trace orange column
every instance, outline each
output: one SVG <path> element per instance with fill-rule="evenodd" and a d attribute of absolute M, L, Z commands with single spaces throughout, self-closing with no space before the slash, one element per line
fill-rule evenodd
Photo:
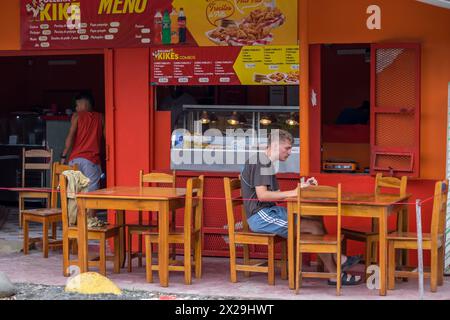
<path fill-rule="evenodd" d="M 309 60 L 308 25 L 308 0 L 299 0 L 299 25 L 300 47 L 300 175 L 304 176 L 308 175 L 310 171 L 309 167 Z"/>

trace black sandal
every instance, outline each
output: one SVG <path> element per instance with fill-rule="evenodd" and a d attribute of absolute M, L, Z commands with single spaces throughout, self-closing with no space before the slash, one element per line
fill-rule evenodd
<path fill-rule="evenodd" d="M 361 283 L 362 278 L 359 276 L 352 275 L 345 272 L 342 272 L 341 275 L 341 285 L 344 286 L 348 286 L 357 285 Z M 334 280 L 329 279 L 331 280 L 328 280 L 328 285 L 336 285 L 336 280 L 332 279 Z M 356 278 L 359 277 L 359 279 Z"/>

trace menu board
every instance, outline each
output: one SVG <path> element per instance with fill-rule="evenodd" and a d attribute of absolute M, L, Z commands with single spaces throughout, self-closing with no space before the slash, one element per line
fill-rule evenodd
<path fill-rule="evenodd" d="M 247 46 L 241 47 L 169 48 L 151 49 L 151 79 L 152 85 L 294 85 L 299 83 L 299 46 L 278 46 L 262 47 Z"/>
<path fill-rule="evenodd" d="M 44 49 L 74 49 L 95 48 L 167 46 L 174 47 L 187 45 L 196 46 L 227 46 L 298 45 L 297 0 L 178 0 L 20 0 L 21 8 L 21 42 L 23 50 Z"/>
<path fill-rule="evenodd" d="M 127 47 L 148 47 L 152 45 L 197 45 L 186 28 L 186 18 L 181 11 L 174 11 L 170 0 L 153 1 L 149 0 L 21 0 L 21 35 L 22 49 L 30 50 L 37 49 L 69 49 Z"/>

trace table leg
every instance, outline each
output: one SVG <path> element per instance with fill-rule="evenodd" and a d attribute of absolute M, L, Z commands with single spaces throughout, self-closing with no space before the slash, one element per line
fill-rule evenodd
<path fill-rule="evenodd" d="M 78 239 L 78 257 L 79 263 L 80 273 L 88 272 L 88 250 L 87 219 L 85 205 L 85 199 L 78 199 L 77 202 L 78 206 L 77 217 Z"/>
<path fill-rule="evenodd" d="M 408 210 L 408 206 L 406 206 L 401 210 L 400 214 L 402 215 L 402 223 L 401 228 L 402 226 L 402 232 L 403 232 L 407 233 L 409 230 L 409 221 Z M 402 266 L 409 266 L 408 255 L 408 250 L 401 250 L 401 260 Z"/>
<path fill-rule="evenodd" d="M 163 288 L 168 286 L 168 275 L 169 253 L 168 237 L 169 229 L 169 205 L 167 201 L 165 201 L 160 203 L 160 207 L 158 212 L 159 218 L 159 248 L 158 252 L 159 272 L 160 284 Z"/>
<path fill-rule="evenodd" d="M 116 210 L 116 225 L 121 226 L 119 233 L 120 254 L 120 264 L 121 268 L 125 268 L 125 260 L 126 252 L 125 247 L 126 249 L 125 224 L 125 214 L 123 210 Z"/>
<path fill-rule="evenodd" d="M 387 208 L 382 208 L 384 209 L 380 209 L 379 226 L 379 262 L 380 274 L 379 272 L 380 278 L 380 296 L 386 296 L 387 270 L 387 243 L 386 239 L 387 235 L 387 219 L 388 215 Z"/>
<path fill-rule="evenodd" d="M 294 206 L 293 204 L 289 202 L 288 205 L 288 271 L 289 287 L 291 290 L 295 289 L 295 263 L 294 240 Z"/>

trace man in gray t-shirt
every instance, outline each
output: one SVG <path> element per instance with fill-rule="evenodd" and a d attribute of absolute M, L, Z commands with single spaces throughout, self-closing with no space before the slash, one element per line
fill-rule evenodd
<path fill-rule="evenodd" d="M 251 159 L 246 163 L 241 175 L 241 189 L 249 227 L 252 231 L 260 233 L 269 233 L 276 234 L 281 237 L 287 238 L 288 234 L 287 211 L 285 207 L 275 205 L 277 201 L 282 201 L 288 198 L 297 196 L 297 189 L 286 191 L 280 191 L 276 176 L 275 166 L 277 161 L 286 161 L 291 153 L 293 138 L 291 134 L 283 130 L 272 130 L 266 151 Z M 315 218 L 302 218 L 301 229 L 301 233 L 308 233 L 318 235 L 322 235 L 326 233 L 322 220 Z M 336 272 L 336 265 L 335 260 L 331 254 L 318 254 L 329 272 Z M 342 275 L 342 285 L 356 284 L 362 277 L 346 275 L 345 271 Z M 344 257 L 344 260 L 353 261 Z"/>
<path fill-rule="evenodd" d="M 275 175 L 268 175 L 263 173 L 265 169 L 271 170 L 272 165 L 270 160 L 264 152 L 253 158 L 249 159 L 246 164 L 241 176 L 242 186 L 242 195 L 244 199 L 250 199 L 253 201 L 245 201 L 244 203 L 247 219 L 262 209 L 276 206 L 276 202 L 267 202 L 259 201 L 256 192 L 256 186 L 267 186 L 267 189 L 271 191 L 279 191 L 279 186 Z"/>

